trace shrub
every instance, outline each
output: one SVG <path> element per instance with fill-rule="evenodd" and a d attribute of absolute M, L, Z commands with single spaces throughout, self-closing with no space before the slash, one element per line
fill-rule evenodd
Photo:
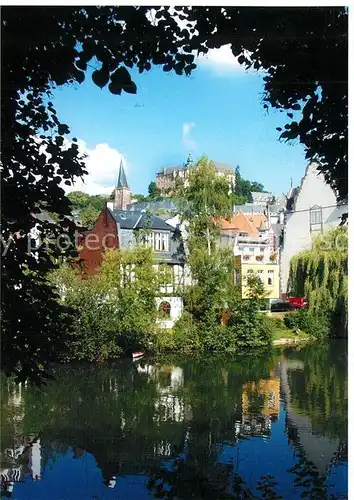
<path fill-rule="evenodd" d="M 260 345 L 268 347 L 271 343 L 272 339 L 272 332 L 274 328 L 274 326 L 273 322 L 268 320 L 272 320 L 272 318 L 270 318 L 263 314 L 261 314 L 257 316 L 257 322 L 256 326 L 258 327 L 258 341 L 262 344 Z"/>
<path fill-rule="evenodd" d="M 300 311 L 294 311 L 287 313 L 284 317 L 284 323 L 287 328 L 292 329 L 299 328 L 299 321 L 298 312 Z"/>
<path fill-rule="evenodd" d="M 58 270 L 56 275 L 61 284 L 66 289 L 63 297 L 64 304 L 72 309 L 74 316 L 74 320 L 73 329 L 70 333 L 67 340 L 62 348 L 61 359 L 66 362 L 74 360 L 103 361 L 109 358 L 116 358 L 121 354 L 121 350 L 116 341 L 116 332 L 113 320 L 112 307 L 98 283 L 93 278 L 81 279 L 76 272 L 68 268 Z"/>
<path fill-rule="evenodd" d="M 263 320 L 264 324 L 267 324 L 271 330 L 287 329 L 286 328 L 286 327 L 283 320 L 279 318 L 274 318 L 265 314 L 264 315 Z"/>
<path fill-rule="evenodd" d="M 174 347 L 178 350 L 187 352 L 192 350 L 199 349 L 201 346 L 198 329 L 198 326 L 192 314 L 184 311 L 180 319 L 177 321 L 173 330 L 173 343 Z"/>
<path fill-rule="evenodd" d="M 234 353 L 236 350 L 236 338 L 233 330 L 229 327 L 220 324 L 218 325 L 211 325 L 203 330 L 201 334 L 201 341 L 205 350 L 212 351 L 219 351 L 230 352 Z"/>
<path fill-rule="evenodd" d="M 75 316 L 74 329 L 65 345 L 64 361 L 74 360 L 103 361 L 109 358 L 115 358 L 125 352 L 149 346 L 150 337 L 154 331 L 157 316 L 156 299 L 160 284 L 160 273 L 154 270 L 152 253 L 149 249 L 139 248 L 129 251 L 110 251 L 105 254 L 100 273 L 93 276 L 84 276 L 65 265 L 52 273 L 51 279 L 61 293 L 61 302 L 72 309 Z"/>
<path fill-rule="evenodd" d="M 151 342 L 152 342 L 151 346 L 153 350 L 160 351 L 169 351 L 175 349 L 174 336 L 173 331 L 169 330 L 171 329 L 158 328 L 152 336 L 151 334 Z"/>
<path fill-rule="evenodd" d="M 252 349 L 267 348 L 271 343 L 273 326 L 269 320 L 271 319 L 263 314 L 257 312 L 258 306 L 256 301 L 243 299 L 232 312 L 229 325 L 229 328 L 235 337 L 235 341 L 236 349 L 242 351 Z"/>
<path fill-rule="evenodd" d="M 318 339 L 323 339 L 329 336 L 330 332 L 330 320 L 327 314 L 315 314 L 311 311 L 307 310 L 298 310 L 286 314 L 284 318 L 284 322 L 287 327 L 291 329 L 297 328 L 314 337 Z"/>
<path fill-rule="evenodd" d="M 261 311 L 269 310 L 268 309 L 268 300 L 266 299 L 263 299 L 259 300 L 259 307 Z"/>

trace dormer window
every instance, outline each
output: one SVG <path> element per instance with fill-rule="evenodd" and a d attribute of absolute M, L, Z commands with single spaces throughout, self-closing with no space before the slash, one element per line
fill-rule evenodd
<path fill-rule="evenodd" d="M 152 247 L 154 251 L 161 252 L 168 252 L 169 250 L 169 233 L 167 232 L 154 232 L 150 234 L 148 238 L 147 245 Z"/>

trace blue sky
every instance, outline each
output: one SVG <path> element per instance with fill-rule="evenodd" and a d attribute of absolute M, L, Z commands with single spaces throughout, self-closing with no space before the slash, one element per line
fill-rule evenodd
<path fill-rule="evenodd" d="M 279 142 L 276 127 L 286 122 L 286 114 L 273 110 L 267 114 L 262 105 L 263 82 L 260 74 L 248 74 L 241 68 L 228 50 L 224 48 L 211 52 L 207 59 L 203 58 L 191 77 L 179 76 L 172 73 L 164 73 L 160 67 L 155 67 L 150 71 L 140 75 L 136 70 L 132 70 L 133 79 L 137 85 L 138 91 L 136 95 L 124 94 L 120 96 L 110 94 L 108 88 L 100 89 L 93 84 L 89 73 L 83 85 L 59 87 L 55 92 L 54 103 L 57 109 L 59 118 L 70 126 L 73 137 L 80 139 L 82 147 L 88 154 L 88 168 L 90 175 L 86 177 L 85 186 L 79 183 L 75 186 L 93 194 L 108 192 L 114 185 L 122 154 L 129 183 L 134 193 L 146 193 L 148 185 L 161 166 L 180 164 L 185 161 L 190 150 L 194 160 L 204 154 L 212 159 L 240 167 L 243 177 L 261 182 L 269 190 L 277 194 L 287 191 L 292 177 L 295 184 L 299 182 L 304 172 L 306 164 L 303 147 L 299 144 L 291 145 Z"/>

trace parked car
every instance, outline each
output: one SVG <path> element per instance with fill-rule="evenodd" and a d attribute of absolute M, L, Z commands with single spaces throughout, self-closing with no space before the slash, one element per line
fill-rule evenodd
<path fill-rule="evenodd" d="M 290 302 L 286 301 L 278 300 L 280 301 L 274 302 L 271 305 L 271 311 L 274 312 L 284 312 L 289 311 L 294 309 L 293 305 Z"/>
<path fill-rule="evenodd" d="M 289 303 L 292 305 L 293 309 L 302 309 L 306 308 L 308 304 L 306 298 L 304 297 L 289 297 Z"/>

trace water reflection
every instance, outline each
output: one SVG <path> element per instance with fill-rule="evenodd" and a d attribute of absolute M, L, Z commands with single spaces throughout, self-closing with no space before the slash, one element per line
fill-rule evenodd
<path fill-rule="evenodd" d="M 26 474 L 29 474 L 35 482 L 41 478 L 41 449 L 40 438 L 32 434 L 24 435 L 25 408 L 23 396 L 23 390 L 27 387 L 22 384 L 16 384 L 8 380 L 6 389 L 7 397 L 7 403 L 6 408 L 2 408 L 2 429 L 0 469 L 2 494 L 8 496 L 13 490 L 15 482 L 23 481 Z"/>
<path fill-rule="evenodd" d="M 273 370 L 270 374 L 270 378 L 265 380 L 263 379 L 256 382 L 249 382 L 243 385 L 242 402 L 242 419 L 239 424 L 238 433 L 243 436 L 248 435 L 265 437 L 270 435 L 271 431 L 271 424 L 278 420 L 280 408 L 280 381 Z"/>
<path fill-rule="evenodd" d="M 311 346 L 298 350 L 285 350 L 266 357 L 225 360 L 210 358 L 189 360 L 174 358 L 162 360 L 149 359 L 134 363 L 126 361 L 110 365 L 92 366 L 75 365 L 58 367 L 55 371 L 56 381 L 41 389 L 16 385 L 3 379 L 1 389 L 2 395 L 1 478 L 2 496 L 22 499 L 151 498 L 151 494 L 163 498 L 277 498 L 300 498 L 301 493 L 306 498 L 345 498 L 347 491 L 347 372 L 345 348 L 338 344 L 330 346 Z"/>

